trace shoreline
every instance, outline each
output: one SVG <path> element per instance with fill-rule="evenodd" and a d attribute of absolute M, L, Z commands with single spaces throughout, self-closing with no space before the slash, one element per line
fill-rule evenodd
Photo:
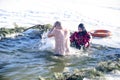
<path fill-rule="evenodd" d="M 45 25 L 38 24 L 31 27 L 26 27 L 28 28 L 24 27 L 22 27 L 18 26 L 15 22 L 14 26 L 16 27 L 12 28 L 7 28 L 1 27 L 0 30 L 0 40 L 5 38 L 9 38 L 12 37 L 10 38 L 21 35 L 22 33 L 30 29 L 37 29 L 41 32 L 40 33 L 46 32 L 46 31 L 51 29 L 52 25 L 50 24 L 43 24 Z"/>

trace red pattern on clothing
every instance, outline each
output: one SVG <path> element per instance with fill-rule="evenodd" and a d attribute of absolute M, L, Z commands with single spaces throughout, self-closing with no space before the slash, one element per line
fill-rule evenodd
<path fill-rule="evenodd" d="M 85 47 L 89 47 L 90 43 L 89 45 L 90 37 L 89 33 L 84 34 L 86 35 L 81 35 L 81 36 L 77 33 L 79 32 L 74 32 L 70 37 L 70 42 L 72 42 L 77 41 L 75 42 L 79 45 L 84 45 Z"/>

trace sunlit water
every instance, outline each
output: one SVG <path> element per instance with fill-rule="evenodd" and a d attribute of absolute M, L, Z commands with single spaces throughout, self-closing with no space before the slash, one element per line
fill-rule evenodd
<path fill-rule="evenodd" d="M 53 52 L 54 46 L 54 39 L 50 39 L 43 37 L 45 38 L 41 40 L 38 36 L 33 36 L 24 34 L 24 36 L 20 36 L 15 38 L 10 38 L 0 41 L 0 79 L 3 80 L 38 80 L 39 76 L 46 77 L 52 77 L 55 72 L 64 72 L 68 71 L 71 72 L 76 68 L 78 69 L 91 68 L 95 67 L 97 63 L 101 61 L 105 61 L 109 60 L 109 57 L 106 57 L 110 55 L 119 54 L 120 53 L 120 49 L 118 48 L 112 48 L 99 45 L 92 44 L 90 49 L 87 51 L 78 50 L 71 47 L 71 51 L 74 52 L 74 55 L 66 56 L 64 57 L 54 56 Z M 119 57 L 114 57 L 116 56 L 110 58 L 111 60 L 115 60 Z M 46 35 L 45 33 L 44 37 Z"/>
<path fill-rule="evenodd" d="M 22 26 L 29 27 L 38 24 L 54 24 L 54 22 L 58 20 L 61 21 L 62 25 L 63 26 L 71 30 L 72 30 L 76 31 L 77 29 L 78 24 L 82 22 L 83 23 L 84 23 L 87 30 L 89 31 L 97 29 L 105 29 L 109 30 L 112 34 L 112 36 L 108 38 L 100 39 L 93 39 L 93 43 L 102 44 L 106 46 L 108 46 L 120 48 L 120 23 L 120 1 L 118 0 L 102 0 L 98 1 L 94 0 L 72 0 L 71 1 L 67 0 L 66 1 L 62 0 L 51 0 L 53 1 L 45 0 L 30 0 L 32 1 L 24 0 L 10 0 L 12 1 L 5 0 L 1 0 L 0 3 L 0 27 L 7 27 L 9 28 L 14 27 L 14 23 L 18 24 L 18 26 Z M 26 3 L 28 4 L 25 4 Z"/>
<path fill-rule="evenodd" d="M 18 0 L 18 2 L 15 1 L 17 0 L 12 0 L 7 2 L 6 0 L 1 0 L 0 3 L 0 27 L 14 27 L 13 23 L 17 23 L 20 26 L 25 26 L 29 27 L 38 24 L 49 24 L 47 23 L 53 24 L 56 20 L 60 20 L 62 23 L 62 25 L 70 29 L 71 30 L 77 30 L 77 27 L 80 22 L 84 23 L 88 31 L 96 29 L 106 29 L 112 32 L 112 36 L 105 38 L 93 38 L 91 48 L 84 52 L 85 51 L 80 51 L 73 48 L 71 48 L 71 49 L 74 54 L 74 55 L 67 56 L 63 57 L 54 56 L 53 52 L 54 46 L 54 39 L 51 38 L 49 39 L 44 36 L 42 40 L 37 35 L 33 36 L 25 34 L 25 35 L 14 38 L 9 38 L 0 41 L 0 80 L 38 80 L 39 75 L 40 76 L 45 77 L 51 77 L 54 73 L 55 72 L 62 72 L 71 71 L 75 69 L 76 68 L 80 69 L 87 68 L 91 68 L 96 66 L 98 62 L 102 61 L 113 60 L 120 57 L 112 56 L 114 57 L 107 57 L 107 56 L 116 54 L 120 54 L 120 22 L 120 1 L 118 0 L 101 0 L 97 2 L 96 0 L 89 1 L 85 0 L 84 1 L 80 0 L 73 0 L 75 1 L 70 0 L 68 1 L 60 0 L 60 3 L 55 0 L 50 1 L 42 0 L 40 1 L 42 2 L 32 0 L 27 2 L 24 2 L 24 0 Z M 115 79 L 116 80 L 120 77 L 120 75 L 116 76 L 112 75 Z M 28 4 L 23 4 L 23 3 L 27 3 Z M 109 74 L 108 77 L 110 77 Z"/>

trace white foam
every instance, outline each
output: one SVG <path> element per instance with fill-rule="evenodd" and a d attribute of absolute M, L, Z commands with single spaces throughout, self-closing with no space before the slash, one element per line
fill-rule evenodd
<path fill-rule="evenodd" d="M 110 38 L 98 39 L 93 39 L 93 43 L 119 48 L 120 48 L 120 33 L 119 31 L 120 27 L 119 23 L 120 19 L 120 1 L 116 0 L 102 0 L 98 1 L 94 0 L 56 0 L 10 0 L 12 1 L 6 0 L 1 0 L 0 3 L 0 9 L 2 9 L 9 12 L 0 11 L 3 14 L 9 15 L 10 16 L 5 16 L 3 15 L 3 17 L 0 16 L 1 18 L 0 23 L 1 21 L 0 25 L 4 27 L 13 27 L 13 23 L 16 22 L 18 25 L 23 26 L 32 26 L 36 24 L 44 24 L 48 23 L 52 24 L 57 20 L 61 21 L 63 26 L 64 26 L 72 30 L 76 31 L 79 23 L 82 22 L 84 23 L 86 28 L 88 31 L 96 29 L 106 29 L 112 32 L 112 36 Z"/>
<path fill-rule="evenodd" d="M 105 76 L 106 80 L 120 80 L 120 74 L 115 75 L 117 74 L 108 74 L 106 75 Z"/>

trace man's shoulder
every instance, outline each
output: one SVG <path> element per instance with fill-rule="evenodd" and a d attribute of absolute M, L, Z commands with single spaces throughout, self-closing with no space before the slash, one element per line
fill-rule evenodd
<path fill-rule="evenodd" d="M 70 30 L 66 29 L 64 29 L 65 34 L 66 33 L 70 33 Z"/>

